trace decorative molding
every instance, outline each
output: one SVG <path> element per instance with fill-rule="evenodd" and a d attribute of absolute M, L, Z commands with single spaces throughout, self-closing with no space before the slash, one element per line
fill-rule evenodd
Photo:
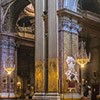
<path fill-rule="evenodd" d="M 35 40 L 30 38 L 31 39 L 27 38 L 18 36 L 16 38 L 16 42 L 17 46 L 23 45 L 31 47 L 34 47 L 35 45 Z"/>

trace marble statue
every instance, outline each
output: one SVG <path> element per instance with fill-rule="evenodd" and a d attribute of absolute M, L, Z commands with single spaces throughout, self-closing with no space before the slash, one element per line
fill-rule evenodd
<path fill-rule="evenodd" d="M 75 59 L 73 57 L 69 56 L 68 56 L 66 60 L 68 67 L 67 72 L 66 70 L 65 74 L 67 77 L 67 78 L 69 81 L 74 80 L 78 83 L 79 83 L 78 74 L 76 70 L 75 69 Z"/>

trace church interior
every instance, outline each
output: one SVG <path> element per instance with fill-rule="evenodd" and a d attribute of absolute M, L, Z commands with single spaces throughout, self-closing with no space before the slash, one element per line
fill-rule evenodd
<path fill-rule="evenodd" d="M 1 0 L 0 3 L 0 99 L 5 100 L 64 100 L 100 100 L 100 35 L 99 37 L 100 31 L 100 0 Z"/>

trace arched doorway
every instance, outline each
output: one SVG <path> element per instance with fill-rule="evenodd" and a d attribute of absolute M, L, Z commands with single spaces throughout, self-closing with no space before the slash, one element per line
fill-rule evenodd
<path fill-rule="evenodd" d="M 24 95 L 24 89 L 26 93 L 26 91 L 27 85 L 33 84 L 31 85 L 34 86 L 34 74 L 33 76 L 34 70 L 34 55 L 35 57 L 34 50 L 34 44 L 35 40 L 34 35 L 35 37 L 35 31 L 34 27 L 35 23 L 34 21 L 35 19 L 35 15 L 33 14 L 34 15 L 30 14 L 34 12 L 34 7 L 32 9 L 32 3 L 33 3 L 34 6 L 34 1 L 31 3 L 29 0 L 9 0 L 11 1 L 4 0 L 6 1 L 1 1 L 0 6 L 1 9 L 2 7 L 2 19 L 0 19 L 1 23 L 0 24 L 0 34 L 1 32 L 0 39 L 0 44 L 3 40 L 7 45 L 6 44 L 6 49 L 2 47 L 1 46 L 0 50 L 4 51 L 4 53 L 0 53 L 3 60 L 1 61 L 0 59 L 0 63 L 3 65 L 0 64 L 0 85 L 3 85 L 1 86 L 0 87 L 0 98 L 16 98 L 18 92 L 21 84 L 21 95 Z M 5 61 L 10 55 L 11 57 L 9 58 L 13 59 L 12 63 L 12 67 L 15 67 L 13 73 L 9 76 L 9 80 L 6 79 L 7 74 L 3 67 L 5 65 Z M 26 76 L 26 71 L 27 71 L 28 74 Z M 20 77 L 20 82 L 18 77 Z M 25 68 L 28 70 L 24 70 Z M 29 5 L 30 3 L 31 5 L 31 6 Z M 31 87 L 32 89 L 34 88 L 32 87 Z M 5 54 L 5 59 L 4 57 Z M 27 83 L 25 84 L 22 83 Z M 10 65 L 9 67 L 11 67 Z M 2 20 L 4 21 L 1 21 Z"/>

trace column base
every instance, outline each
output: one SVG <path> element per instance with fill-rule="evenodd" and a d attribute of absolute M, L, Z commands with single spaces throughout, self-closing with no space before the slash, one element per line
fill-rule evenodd
<path fill-rule="evenodd" d="M 64 93 L 66 94 L 61 94 L 61 100 L 80 100 L 81 99 L 81 95 L 78 93 Z"/>
<path fill-rule="evenodd" d="M 16 97 L 15 93 L 0 93 L 0 98 L 16 98 Z"/>
<path fill-rule="evenodd" d="M 35 94 L 32 99 L 35 100 L 60 100 L 60 96 L 59 93 L 35 93 Z"/>

